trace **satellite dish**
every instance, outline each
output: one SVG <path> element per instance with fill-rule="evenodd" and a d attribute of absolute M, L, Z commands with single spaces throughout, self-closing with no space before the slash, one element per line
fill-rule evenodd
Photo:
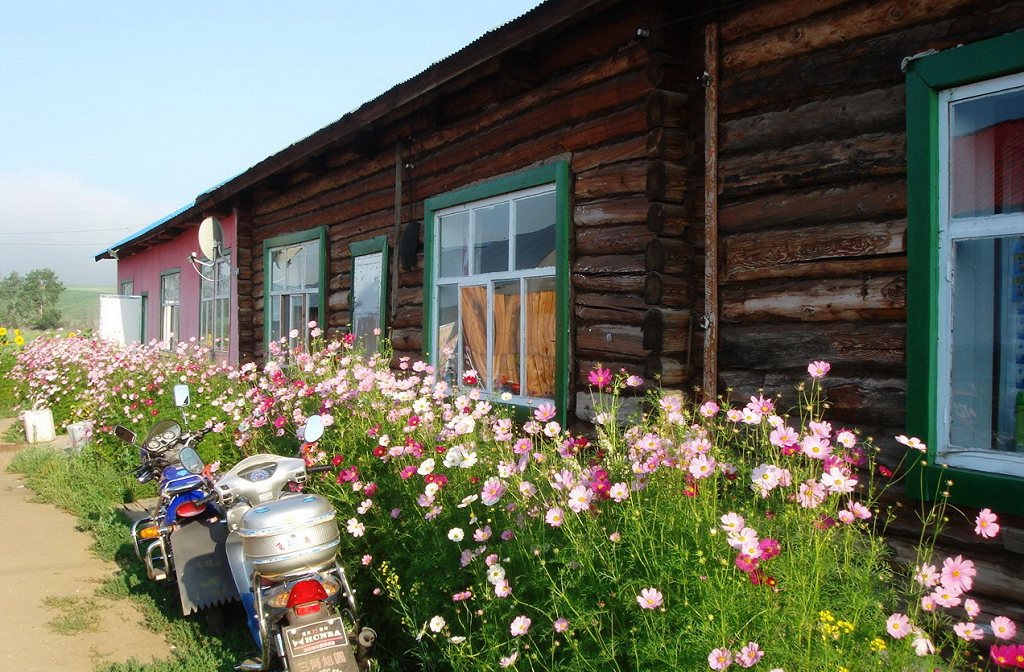
<path fill-rule="evenodd" d="M 202 221 L 199 230 L 199 246 L 202 252 L 207 259 L 215 260 L 223 246 L 223 233 L 220 221 L 213 217 L 208 217 Z"/>

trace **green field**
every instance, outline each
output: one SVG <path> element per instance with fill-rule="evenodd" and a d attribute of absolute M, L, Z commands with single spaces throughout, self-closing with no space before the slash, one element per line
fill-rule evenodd
<path fill-rule="evenodd" d="M 61 320 L 63 328 L 71 330 L 97 330 L 99 321 L 99 295 L 116 293 L 115 287 L 98 287 L 68 286 L 61 295 L 58 305 L 62 316 Z"/>

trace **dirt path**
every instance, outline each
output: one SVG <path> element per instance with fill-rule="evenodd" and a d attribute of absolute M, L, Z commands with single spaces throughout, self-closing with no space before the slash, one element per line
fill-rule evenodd
<path fill-rule="evenodd" d="M 144 662 L 169 657 L 168 647 L 163 637 L 146 629 L 141 622 L 141 613 L 129 599 L 106 600 L 93 596 L 97 586 L 118 569 L 115 564 L 97 558 L 90 550 L 91 535 L 76 530 L 76 518 L 50 505 L 31 502 L 34 494 L 22 484 L 18 475 L 5 471 L 16 453 L 25 446 L 0 446 L 0 613 L 0 669 L 23 672 L 90 672 L 100 663 L 123 662 L 132 658 Z M 98 612 L 100 617 L 96 630 L 72 634 L 59 634 L 49 622 L 73 619 L 88 611 Z M 10 424 L 10 420 L 0 420 L 0 437 Z M 95 600 L 96 610 L 84 608 L 85 600 Z"/>

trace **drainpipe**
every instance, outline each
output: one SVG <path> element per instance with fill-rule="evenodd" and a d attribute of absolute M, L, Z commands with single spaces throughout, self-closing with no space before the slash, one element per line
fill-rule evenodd
<path fill-rule="evenodd" d="M 713 22 L 705 26 L 705 70 L 702 80 L 705 90 L 705 173 L 704 177 L 705 263 L 705 283 L 704 314 L 702 321 L 705 331 L 703 367 L 703 390 L 705 399 L 712 400 L 717 397 L 718 349 L 718 104 L 718 24 Z"/>

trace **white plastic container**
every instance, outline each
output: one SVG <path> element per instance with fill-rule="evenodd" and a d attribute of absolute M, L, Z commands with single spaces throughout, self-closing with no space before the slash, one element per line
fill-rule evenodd
<path fill-rule="evenodd" d="M 75 450 L 79 450 L 88 443 L 89 423 L 85 421 L 65 425 L 65 429 L 69 438 L 71 448 Z"/>
<path fill-rule="evenodd" d="M 43 409 L 31 410 L 25 411 L 24 416 L 24 426 L 26 439 L 28 443 L 42 443 L 55 441 L 56 436 L 52 412 L 48 407 Z"/>

